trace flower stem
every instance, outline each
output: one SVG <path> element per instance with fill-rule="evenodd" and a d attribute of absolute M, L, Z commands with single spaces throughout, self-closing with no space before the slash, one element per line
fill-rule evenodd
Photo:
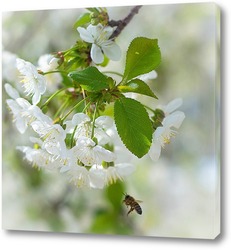
<path fill-rule="evenodd" d="M 92 128 L 91 139 L 95 138 L 94 137 L 94 132 L 95 122 L 97 109 L 98 101 L 97 101 L 95 105 L 95 108 L 93 116 Z"/>
<path fill-rule="evenodd" d="M 127 82 L 127 77 L 123 78 L 122 77 L 122 81 L 118 84 L 118 86 L 122 86 L 126 84 Z"/>
<path fill-rule="evenodd" d="M 41 109 L 43 109 L 53 98 L 61 92 L 67 89 L 69 87 L 65 87 L 57 91 L 49 97 L 45 103 L 41 106 Z"/>
<path fill-rule="evenodd" d="M 82 111 L 84 113 L 90 105 L 91 103 L 90 102 L 87 104 L 86 105 Z"/>
<path fill-rule="evenodd" d="M 88 99 L 88 97 L 87 97 L 83 99 L 73 106 L 63 118 L 61 118 L 61 122 L 63 122 L 73 111 L 75 109 Z"/>
<path fill-rule="evenodd" d="M 65 109 L 70 101 L 68 98 L 59 108 L 54 115 L 54 118 L 58 118 L 57 117 L 61 112 L 61 111 Z"/>
<path fill-rule="evenodd" d="M 71 149 L 73 146 L 74 137 L 77 127 L 79 126 L 76 125 L 73 132 L 71 136 Z"/>

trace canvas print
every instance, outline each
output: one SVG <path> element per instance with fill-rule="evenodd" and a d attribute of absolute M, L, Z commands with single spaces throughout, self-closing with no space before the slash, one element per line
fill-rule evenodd
<path fill-rule="evenodd" d="M 2 18 L 2 132 L 3 230 L 35 231 L 85 234 L 214 239 L 219 235 L 220 231 L 220 86 L 219 76 L 220 20 L 219 8 L 213 3 L 99 7 L 53 10 L 15 11 L 3 13 Z"/>

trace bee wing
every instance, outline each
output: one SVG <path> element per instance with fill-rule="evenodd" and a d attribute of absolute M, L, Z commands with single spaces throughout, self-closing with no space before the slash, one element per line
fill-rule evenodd
<path fill-rule="evenodd" d="M 136 202 L 140 203 L 144 202 L 140 200 L 136 200 Z"/>

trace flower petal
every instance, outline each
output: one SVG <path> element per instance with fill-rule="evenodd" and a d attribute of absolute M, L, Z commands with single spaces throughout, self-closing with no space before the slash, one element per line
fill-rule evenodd
<path fill-rule="evenodd" d="M 164 112 L 167 114 L 171 113 L 175 110 L 182 105 L 183 101 L 182 102 L 182 98 L 177 98 L 173 100 L 166 105 L 164 109 Z"/>
<path fill-rule="evenodd" d="M 25 120 L 21 118 L 21 119 L 18 117 L 15 122 L 15 124 L 19 132 L 22 134 L 26 131 L 27 127 L 27 124 Z"/>
<path fill-rule="evenodd" d="M 80 27 L 78 27 L 77 30 L 79 32 L 81 39 L 85 41 L 86 42 L 90 43 L 94 43 L 94 39 L 90 32 L 84 28 Z"/>
<path fill-rule="evenodd" d="M 103 31 L 105 34 L 105 39 L 107 39 L 108 40 L 111 36 L 112 35 L 116 28 L 116 27 L 107 26 L 105 27 L 104 27 Z"/>
<path fill-rule="evenodd" d="M 91 147 L 95 146 L 95 142 L 89 138 L 87 137 L 82 136 L 82 137 L 79 138 L 76 144 L 76 145 L 78 148 L 87 147 Z"/>
<path fill-rule="evenodd" d="M 90 187 L 90 181 L 89 174 L 88 170 L 84 167 L 80 166 L 75 166 L 77 167 L 73 167 L 67 172 L 70 177 L 70 182 L 71 182 L 78 187 L 82 187 L 87 186 L 85 187 Z"/>
<path fill-rule="evenodd" d="M 103 30 L 103 25 L 99 23 L 100 24 L 94 25 L 90 24 L 87 28 L 87 30 L 91 35 L 93 38 L 94 39 L 98 38 L 98 36 L 99 38 Z"/>
<path fill-rule="evenodd" d="M 16 64 L 17 68 L 21 74 L 26 74 L 27 72 L 27 68 L 26 70 L 27 65 L 26 61 L 22 60 L 24 59 L 18 58 L 16 60 Z"/>
<path fill-rule="evenodd" d="M 162 127 L 157 127 L 157 128 L 154 133 L 154 137 L 153 135 L 154 140 L 159 140 L 159 139 L 165 131 L 165 127 L 161 126 Z"/>
<path fill-rule="evenodd" d="M 93 149 L 93 150 L 95 154 L 95 160 L 97 164 L 101 164 L 103 162 L 101 161 L 112 162 L 116 160 L 116 157 L 114 153 L 98 145 L 96 145 Z"/>
<path fill-rule="evenodd" d="M 102 116 L 98 117 L 95 121 L 96 126 L 99 127 L 104 128 L 102 129 L 107 129 L 113 126 L 113 119 L 111 117 L 107 116 Z"/>
<path fill-rule="evenodd" d="M 116 182 L 117 180 L 118 179 L 122 181 L 123 180 L 122 176 L 118 173 L 116 168 L 111 166 L 112 167 L 108 167 L 106 170 L 105 177 L 105 184 L 112 184 Z"/>
<path fill-rule="evenodd" d="M 46 124 L 41 121 L 35 121 L 31 123 L 31 126 L 33 130 L 41 136 L 44 136 L 45 134 L 44 130 L 45 131 L 47 127 L 47 126 L 44 125 Z"/>
<path fill-rule="evenodd" d="M 66 145 L 64 141 L 56 139 L 56 138 L 49 139 L 51 138 L 49 138 L 44 141 L 43 146 L 46 150 L 49 153 L 55 156 L 62 157 L 60 158 L 65 158 L 66 156 Z"/>
<path fill-rule="evenodd" d="M 14 99 L 16 99 L 20 97 L 18 91 L 14 88 L 8 83 L 7 83 L 4 85 L 5 89 L 5 90 L 10 97 Z"/>
<path fill-rule="evenodd" d="M 101 165 L 97 166 L 99 165 L 93 165 L 89 171 L 91 186 L 93 188 L 97 188 L 102 189 L 104 186 L 105 175 L 105 171 L 103 167 Z"/>
<path fill-rule="evenodd" d="M 90 121 L 90 117 L 87 115 L 83 113 L 78 113 L 74 115 L 72 119 L 72 123 L 74 126 L 78 125 L 83 122 L 83 123 L 88 122 Z"/>
<path fill-rule="evenodd" d="M 155 140 L 152 144 L 148 153 L 149 155 L 153 161 L 157 161 L 159 159 L 161 151 L 161 145 L 160 143 L 156 141 L 155 143 Z"/>
<path fill-rule="evenodd" d="M 67 166 L 62 166 L 60 169 L 60 173 L 63 173 L 69 171 L 71 169 L 69 165 Z"/>
<path fill-rule="evenodd" d="M 40 94 L 44 94 L 46 90 L 46 84 L 47 84 L 46 82 L 46 78 L 42 75 L 38 74 L 37 76 L 37 80 L 38 92 L 39 90 Z"/>
<path fill-rule="evenodd" d="M 91 52 L 90 52 L 92 60 L 97 64 L 99 64 L 103 62 L 104 58 L 103 54 L 100 47 L 98 45 L 94 44 L 92 44 Z"/>
<path fill-rule="evenodd" d="M 26 110 L 30 108 L 31 106 L 31 105 L 26 99 L 22 98 L 17 98 L 16 103 L 17 101 L 17 103 L 21 108 Z"/>
<path fill-rule="evenodd" d="M 178 129 L 181 125 L 184 119 L 185 119 L 185 115 L 184 112 L 180 111 L 176 111 L 165 118 L 164 119 L 162 122 L 163 126 L 166 127 L 174 127 Z"/>
<path fill-rule="evenodd" d="M 35 105 L 39 103 L 41 96 L 40 92 L 36 91 L 33 96 L 32 98 L 32 102 L 34 106 Z"/>
<path fill-rule="evenodd" d="M 53 55 L 49 54 L 44 54 L 39 57 L 38 64 L 39 69 L 43 71 L 44 72 L 51 71 L 57 69 L 57 68 L 59 65 L 58 63 L 59 59 L 54 57 Z"/>
<path fill-rule="evenodd" d="M 99 146 L 100 145 L 104 145 L 109 143 L 112 142 L 112 139 L 103 129 L 96 127 L 94 131 L 94 136 L 97 138 Z"/>
<path fill-rule="evenodd" d="M 112 60 L 116 61 L 120 60 L 121 56 L 121 51 L 120 47 L 115 43 L 114 42 L 110 43 L 106 45 L 103 45 L 102 43 L 102 49 L 106 56 Z"/>
<path fill-rule="evenodd" d="M 20 106 L 18 104 L 15 100 L 11 99 L 7 99 L 6 102 L 11 111 L 14 115 L 18 115 L 21 110 Z"/>
<path fill-rule="evenodd" d="M 41 147 L 43 143 L 43 142 L 40 138 L 34 137 L 29 137 L 30 141 L 35 144 L 37 144 Z"/>

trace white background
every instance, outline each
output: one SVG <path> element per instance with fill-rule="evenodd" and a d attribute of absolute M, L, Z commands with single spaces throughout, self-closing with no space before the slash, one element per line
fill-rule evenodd
<path fill-rule="evenodd" d="M 134 237 L 106 236 L 67 234 L 46 233 L 5 231 L 1 230 L 0 235 L 0 243 L 1 249 L 6 249 L 8 250 L 22 248 L 25 250 L 30 249 L 55 249 L 55 250 L 89 248 L 95 249 L 99 247 L 102 249 L 139 249 L 167 249 L 176 250 L 186 249 L 188 250 L 197 248 L 200 249 L 227 249 L 231 242 L 230 232 L 231 222 L 228 212 L 231 210 L 230 205 L 230 194 L 228 198 L 230 186 L 230 168 L 228 160 L 228 144 L 230 137 L 230 133 L 228 129 L 231 125 L 228 116 L 228 112 L 231 99 L 227 96 L 230 92 L 230 86 L 231 82 L 228 74 L 230 66 L 228 63 L 228 58 L 231 58 L 231 54 L 228 45 L 231 44 L 230 37 L 230 26 L 231 6 L 227 0 L 215 1 L 221 9 L 221 77 L 222 85 L 221 89 L 222 115 L 222 164 L 221 197 L 222 201 L 221 230 L 221 235 L 215 240 L 197 240 L 156 238 Z M 14 1 L 16 0 L 7 0 L 1 7 L 2 11 L 46 9 L 64 9 L 81 7 L 118 6 L 134 5 L 157 4 L 186 3 L 201 2 L 212 2 L 210 1 L 180 1 L 176 0 L 168 1 L 163 0 L 159 1 L 153 0 L 125 0 L 121 1 L 99 0 L 85 0 L 80 3 L 76 0 L 53 1 L 43 0 L 36 1 L 26 0 Z M 2 212 L 0 216 L 2 217 Z"/>

